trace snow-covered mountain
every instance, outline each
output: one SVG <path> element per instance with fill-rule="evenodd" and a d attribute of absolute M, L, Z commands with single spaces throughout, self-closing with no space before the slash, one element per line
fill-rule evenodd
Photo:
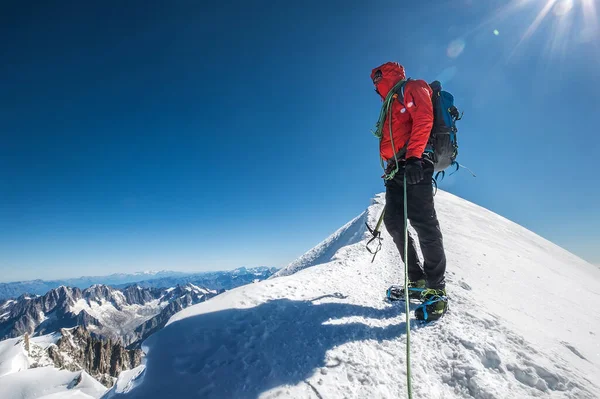
<path fill-rule="evenodd" d="M 364 246 L 368 238 L 362 222 L 374 225 L 385 203 L 380 194 L 366 211 L 274 278 L 226 292 L 206 302 L 186 308 L 172 317 L 167 326 L 144 341 L 145 365 L 121 374 L 118 382 L 103 398 L 133 398 L 156 399 L 193 397 L 210 398 L 376 398 L 406 397 L 404 306 L 383 301 L 386 287 L 403 279 L 400 257 L 389 235 L 383 230 L 383 248 L 373 263 Z M 525 398 L 534 397 L 591 399 L 600 397 L 600 310 L 594 305 L 600 301 L 600 270 L 511 221 L 450 194 L 440 191 L 435 199 L 447 249 L 450 310 L 441 321 L 423 326 L 412 323 L 412 366 L 414 398 Z"/>
<path fill-rule="evenodd" d="M 192 284 L 165 289 L 143 288 L 136 285 L 121 289 L 117 289 L 102 285 L 95 285 L 84 290 L 63 286 L 49 291 L 43 296 L 22 296 L 15 300 L 9 300 L 0 305 L 0 339 L 18 337 L 26 333 L 33 336 L 56 332 L 63 328 L 82 326 L 96 336 L 120 341 L 127 345 L 143 339 L 166 324 L 169 317 L 186 307 L 206 300 L 216 295 L 216 291 L 196 286 Z"/>
<path fill-rule="evenodd" d="M 234 270 L 196 273 L 188 273 L 169 271 L 148 271 L 129 274 L 118 273 L 107 276 L 82 277 L 70 279 L 46 281 L 42 280 L 36 280 L 6 283 L 0 283 L 0 301 L 18 297 L 27 294 L 31 296 L 42 295 L 51 290 L 63 286 L 85 289 L 95 285 L 106 285 L 118 288 L 124 288 L 135 283 L 142 287 L 155 288 L 173 287 L 179 285 L 185 285 L 189 283 L 199 286 L 206 287 L 213 290 L 230 289 L 252 282 L 257 279 L 262 280 L 273 274 L 278 269 L 267 267 L 246 268 L 242 267 Z"/>

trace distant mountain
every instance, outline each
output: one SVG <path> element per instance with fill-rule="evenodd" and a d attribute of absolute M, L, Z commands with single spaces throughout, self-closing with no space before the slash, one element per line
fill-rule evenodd
<path fill-rule="evenodd" d="M 98 284 L 111 286 L 119 288 L 124 288 L 135 283 L 143 287 L 164 288 L 190 283 L 214 290 L 226 290 L 258 280 L 266 279 L 278 269 L 266 267 L 246 268 L 242 267 L 234 270 L 196 273 L 188 273 L 169 271 L 160 271 L 156 272 L 150 271 L 131 274 L 114 274 L 105 276 L 80 277 L 75 279 L 53 280 L 49 281 L 39 280 L 5 283 L 0 283 L 0 301 L 21 296 L 25 294 L 36 295 L 43 295 L 53 289 L 63 286 L 85 289 Z"/>
<path fill-rule="evenodd" d="M 191 273 L 187 273 L 170 271 L 146 271 L 130 274 L 119 273 L 106 276 L 92 276 L 67 279 L 45 281 L 40 279 L 28 281 L 24 281 L 4 283 L 0 283 L 0 301 L 11 298 L 16 298 L 24 294 L 43 295 L 50 290 L 63 286 L 76 287 L 82 289 L 86 289 L 95 284 L 112 285 L 118 285 L 131 284 L 139 281 L 172 277 L 185 276 Z"/>
<path fill-rule="evenodd" d="M 279 270 L 277 268 L 269 267 L 262 267 L 248 268 L 242 267 L 237 269 L 229 271 L 205 272 L 180 276 L 174 276 L 159 278 L 155 278 L 137 282 L 136 284 L 142 287 L 151 288 L 169 287 L 178 285 L 192 284 L 216 290 L 229 290 L 247 284 L 254 282 L 261 281 L 268 278 Z M 121 288 L 126 287 L 127 283 L 115 286 Z"/>
<path fill-rule="evenodd" d="M 225 272 L 212 272 L 187 275 L 180 273 L 169 275 L 165 272 L 152 274 L 150 279 L 136 284 L 124 283 L 121 288 L 98 284 L 85 288 L 62 286 L 51 289 L 42 295 L 23 294 L 14 299 L 0 300 L 0 383 L 18 387 L 17 391 L 7 391 L 0 387 L 0 397 L 9 393 L 14 397 L 21 397 L 19 392 L 27 390 L 29 385 L 40 385 L 40 392 L 54 392 L 71 391 L 92 392 L 98 398 L 106 388 L 97 385 L 93 378 L 105 387 L 112 387 L 118 374 L 135 373 L 141 363 L 142 356 L 141 345 L 144 340 L 164 327 L 174 314 L 191 306 L 210 299 L 225 290 L 266 279 L 278 269 L 261 267 L 252 269 L 242 268 Z M 204 282 L 219 289 L 209 289 L 197 282 Z M 45 381 L 41 385 L 37 382 L 41 377 Z M 113 275 L 115 279 L 127 280 Z M 44 368 L 44 372 L 35 370 Z"/>
<path fill-rule="evenodd" d="M 8 338 L 18 337 L 26 333 L 35 336 L 59 331 L 60 329 L 81 326 L 97 337 L 121 341 L 125 345 L 142 340 L 165 324 L 172 315 L 188 306 L 204 301 L 216 295 L 217 291 L 199 287 L 192 284 L 167 288 L 143 288 L 136 285 L 122 289 L 118 289 L 103 285 L 95 285 L 84 290 L 64 286 L 48 291 L 45 295 L 33 297 L 24 295 L 14 300 L 10 300 L 0 303 L 0 340 Z"/>

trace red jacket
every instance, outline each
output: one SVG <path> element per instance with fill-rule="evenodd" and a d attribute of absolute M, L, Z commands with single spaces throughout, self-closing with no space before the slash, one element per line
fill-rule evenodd
<path fill-rule="evenodd" d="M 413 157 L 421 158 L 427 144 L 433 124 L 432 90 L 424 80 L 409 80 L 404 87 L 404 93 L 403 106 L 398 100 L 394 100 L 391 105 L 392 129 L 393 139 L 396 153 L 408 143 L 405 159 Z M 378 75 L 374 82 L 378 93 L 384 99 L 396 83 L 405 78 L 405 72 L 402 66 L 394 62 L 389 62 L 372 70 L 371 79 Z M 389 129 L 389 122 L 386 118 L 383 128 L 383 136 L 380 143 L 380 153 L 382 158 L 387 161 L 394 158 L 394 152 L 392 148 Z"/>

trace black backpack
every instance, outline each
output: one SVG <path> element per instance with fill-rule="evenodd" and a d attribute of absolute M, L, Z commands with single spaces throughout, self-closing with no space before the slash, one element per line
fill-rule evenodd
<path fill-rule="evenodd" d="M 436 179 L 440 173 L 444 175 L 447 168 L 454 165 L 457 171 L 461 166 L 456 161 L 458 154 L 458 147 L 456 121 L 460 120 L 462 116 L 454 104 L 454 96 L 447 91 L 443 91 L 440 81 L 434 81 L 430 85 L 433 92 L 432 99 L 434 118 L 434 122 L 428 143 L 425 152 L 428 157 L 434 164 L 434 171 L 437 172 Z"/>

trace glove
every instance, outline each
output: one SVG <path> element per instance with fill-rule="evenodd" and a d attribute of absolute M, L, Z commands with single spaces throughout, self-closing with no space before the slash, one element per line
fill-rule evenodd
<path fill-rule="evenodd" d="M 385 170 L 384 175 L 380 176 L 383 178 L 386 176 L 391 174 L 396 168 L 396 163 L 394 159 L 392 159 L 388 161 L 387 166 Z"/>
<path fill-rule="evenodd" d="M 406 160 L 405 169 L 406 179 L 408 184 L 416 184 L 422 181 L 424 177 L 422 162 L 421 158 L 412 157 Z"/>

